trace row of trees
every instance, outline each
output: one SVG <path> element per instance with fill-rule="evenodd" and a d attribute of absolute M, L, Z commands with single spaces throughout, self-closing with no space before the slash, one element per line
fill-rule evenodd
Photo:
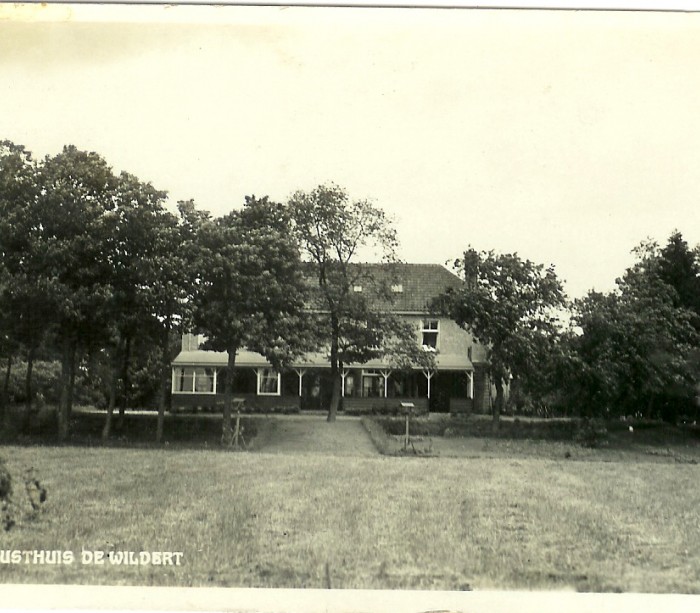
<path fill-rule="evenodd" d="M 23 356 L 26 362 L 26 417 L 32 409 L 32 366 L 38 353 L 59 358 L 61 366 L 58 399 L 58 437 L 67 438 L 76 374 L 84 359 L 99 357 L 110 366 L 109 410 L 104 435 L 109 436 L 119 381 L 128 397 L 130 364 L 135 345 L 148 339 L 148 344 L 161 348 L 161 364 L 170 364 L 170 334 L 184 319 L 192 278 L 190 266 L 183 266 L 194 243 L 192 225 L 198 217 L 192 206 L 182 202 L 177 216 L 165 209 L 165 193 L 127 173 L 115 175 L 101 156 L 66 146 L 60 154 L 37 161 L 22 147 L 6 141 L 0 144 L 0 337 L 6 366 L 2 398 L 3 419 L 8 422 L 8 385 L 14 358 Z M 166 387 L 161 387 L 160 404 L 164 406 Z"/>
<path fill-rule="evenodd" d="M 170 366 L 181 331 L 194 329 L 207 336 L 209 347 L 229 354 L 225 380 L 224 439 L 229 436 L 236 353 L 244 347 L 260 352 L 278 368 L 306 352 L 327 351 L 334 385 L 328 420 L 334 420 L 339 403 L 343 365 L 385 356 L 397 368 L 434 366 L 434 354 L 420 350 L 413 329 L 390 312 L 392 276 L 374 277 L 371 268 L 355 262 L 369 248 L 389 269 L 397 259 L 397 237 L 390 219 L 368 200 L 352 200 L 334 184 L 295 194 L 284 204 L 250 195 L 242 206 L 216 219 L 190 201 L 178 202 L 176 212 L 167 208 L 167 194 L 127 173 L 116 174 L 99 155 L 67 146 L 59 154 L 36 161 L 22 146 L 6 141 L 0 142 L 0 354 L 5 366 L 0 405 L 1 420 L 8 424 L 9 384 L 13 367 L 20 359 L 25 365 L 25 418 L 32 414 L 34 361 L 40 358 L 60 361 L 58 401 L 58 437 L 67 438 L 77 374 L 101 372 L 107 408 L 103 437 L 110 437 L 117 404 L 123 417 L 137 366 L 157 382 L 158 441 L 161 437 L 170 384 Z M 635 414 L 669 418 L 691 407 L 699 377 L 700 293 L 700 249 L 691 249 L 678 232 L 663 247 L 648 241 L 636 250 L 637 262 L 617 282 L 617 290 L 568 301 L 554 270 L 513 255 L 469 250 L 454 265 L 464 283 L 435 300 L 433 308 L 469 330 L 488 348 L 490 374 L 496 386 L 494 424 L 503 410 L 506 385 L 519 408 L 582 415 Z"/>
<path fill-rule="evenodd" d="M 110 437 L 117 403 L 122 416 L 128 402 L 134 361 L 147 362 L 159 382 L 157 439 L 161 441 L 173 356 L 173 336 L 190 328 L 207 335 L 209 347 L 229 353 L 225 382 L 224 435 L 229 436 L 236 351 L 243 347 L 261 352 L 277 368 L 306 352 L 329 348 L 334 387 L 329 417 L 333 421 L 339 402 L 342 365 L 384 355 L 403 366 L 433 360 L 416 349 L 412 330 L 389 313 L 369 306 L 390 297 L 390 279 L 373 279 L 369 269 L 353 262 L 362 248 L 371 246 L 387 264 L 396 261 L 396 234 L 384 213 L 368 201 L 351 201 L 343 190 L 333 185 L 294 194 L 286 205 L 250 196 L 242 207 L 216 219 L 197 209 L 192 201 L 179 202 L 175 213 L 166 208 L 167 194 L 127 173 L 115 174 L 101 156 L 69 146 L 57 155 L 37 160 L 21 146 L 7 141 L 0 143 L 0 349 L 6 367 L 0 407 L 3 423 L 9 424 L 9 385 L 13 363 L 20 357 L 26 362 L 25 417 L 32 413 L 32 371 L 36 356 L 55 357 L 61 362 L 58 399 L 58 436 L 67 438 L 77 371 L 99 363 L 107 375 L 107 409 L 103 438 Z M 361 296 L 351 290 L 361 279 L 365 289 Z"/>
<path fill-rule="evenodd" d="M 512 254 L 466 251 L 464 258 L 455 263 L 455 270 L 466 280 L 462 288 L 446 292 L 433 306 L 470 330 L 489 348 L 489 367 L 497 391 L 493 418 L 496 428 L 504 400 L 504 386 L 510 382 L 512 402 L 515 408 L 550 414 L 610 417 L 632 415 L 675 421 L 679 415 L 696 416 L 700 377 L 700 247 L 690 248 L 679 232 L 675 231 L 664 246 L 648 240 L 635 249 L 636 263 L 616 281 L 616 290 L 606 293 L 591 291 L 583 298 L 568 302 L 553 268 L 537 265 Z"/>

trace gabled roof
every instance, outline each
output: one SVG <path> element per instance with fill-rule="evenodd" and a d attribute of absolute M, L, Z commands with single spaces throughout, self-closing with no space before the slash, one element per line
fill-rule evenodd
<path fill-rule="evenodd" d="M 372 277 L 376 284 L 383 284 L 387 286 L 400 286 L 401 291 L 391 292 L 392 300 L 386 301 L 375 297 L 371 299 L 373 306 L 401 313 L 423 313 L 429 311 L 429 303 L 448 288 L 453 287 L 460 287 L 462 280 L 442 265 L 432 264 L 401 263 L 395 264 L 363 263 L 350 265 L 353 270 L 360 274 Z M 313 267 L 310 264 L 304 274 L 312 288 L 317 282 L 313 275 Z M 357 284 L 362 285 L 361 278 Z"/>

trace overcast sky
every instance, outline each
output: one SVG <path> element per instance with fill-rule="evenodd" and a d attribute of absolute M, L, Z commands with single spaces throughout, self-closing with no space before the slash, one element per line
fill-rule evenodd
<path fill-rule="evenodd" d="M 294 191 L 332 181 L 346 188 L 353 198 L 369 198 L 395 217 L 405 261 L 443 263 L 458 257 L 467 246 L 519 254 L 542 264 L 553 263 L 572 297 L 591 289 L 606 290 L 633 260 L 629 250 L 648 236 L 663 242 L 676 227 L 693 246 L 700 241 L 700 15 L 677 13 L 282 8 L 140 7 L 63 7 L 40 12 L 40 6 L 14 20 L 0 22 L 0 137 L 19 142 L 38 155 L 55 154 L 67 143 L 102 154 L 116 171 L 126 170 L 170 193 L 172 200 L 193 198 L 199 207 L 218 215 L 241 205 L 247 193 L 284 200 Z"/>

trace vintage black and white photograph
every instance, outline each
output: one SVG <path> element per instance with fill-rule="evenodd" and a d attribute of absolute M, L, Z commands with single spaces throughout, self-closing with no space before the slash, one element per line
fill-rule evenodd
<path fill-rule="evenodd" d="M 473 593 L 513 593 L 672 596 L 700 594 L 700 14 L 691 12 L 432 8 L 26 4 L 0 7 L 0 591 L 98 586 L 291 590 L 303 594 L 364 590 L 405 597 L 400 610 L 454 610 Z M 451 596 L 446 600 L 420 600 L 428 592 Z"/>

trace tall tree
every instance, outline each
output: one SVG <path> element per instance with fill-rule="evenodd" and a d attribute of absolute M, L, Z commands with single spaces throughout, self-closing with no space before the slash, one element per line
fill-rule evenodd
<path fill-rule="evenodd" d="M 209 219 L 208 214 L 197 210 L 192 201 L 180 201 L 178 205 L 178 217 L 168 214 L 161 216 L 156 235 L 152 256 L 149 260 L 151 268 L 150 296 L 148 301 L 157 325 L 160 352 L 158 414 L 156 441 L 162 442 L 165 411 L 170 389 L 170 363 L 172 359 L 172 337 L 175 332 L 183 332 L 192 325 L 194 314 L 194 294 L 201 279 L 200 267 L 202 250 L 199 244 L 200 232 Z"/>
<path fill-rule="evenodd" d="M 195 329 L 207 336 L 207 348 L 227 352 L 228 360 L 225 378 L 222 444 L 229 445 L 232 439 L 231 422 L 236 353 L 243 348 L 259 352 L 277 369 L 301 352 L 305 346 L 301 313 L 303 306 L 303 289 L 298 247 L 291 231 L 291 220 L 285 207 L 266 198 L 247 197 L 244 208 L 202 224 L 198 238 L 201 249 L 198 260 L 200 280 L 195 297 Z"/>
<path fill-rule="evenodd" d="M 45 159 L 39 169 L 39 195 L 36 202 L 42 220 L 32 229 L 33 253 L 36 278 L 47 280 L 51 288 L 48 296 L 53 304 L 57 339 L 61 349 L 61 390 L 58 415 L 58 434 L 61 441 L 68 437 L 68 420 L 71 409 L 78 347 L 101 342 L 108 328 L 108 309 L 112 291 L 110 262 L 107 251 L 109 228 L 106 214 L 115 207 L 114 192 L 116 179 L 107 163 L 96 153 L 80 151 L 75 146 L 66 146 L 61 153 Z"/>
<path fill-rule="evenodd" d="M 112 373 L 107 414 L 102 434 L 105 439 L 110 435 L 112 418 L 117 396 L 117 384 L 121 379 L 122 389 L 119 413 L 121 426 L 129 399 L 130 389 L 130 365 L 137 336 L 151 338 L 158 344 L 157 332 L 160 327 L 155 315 L 152 302 L 153 288 L 157 283 L 165 265 L 160 259 L 163 243 L 161 236 L 173 223 L 164 207 L 166 192 L 155 189 L 151 184 L 142 182 L 132 175 L 122 172 L 115 186 L 115 208 L 107 214 L 107 255 L 110 266 L 112 290 L 108 307 L 108 315 L 113 332 L 111 346 Z"/>
<path fill-rule="evenodd" d="M 47 298 L 52 280 L 39 278 L 36 273 L 36 230 L 42 226 L 41 213 L 36 204 L 39 195 L 38 168 L 30 153 L 21 146 L 8 141 L 1 141 L 0 146 L 0 272 L 2 279 L 0 286 L 0 326 L 3 338 L 3 347 L 7 361 L 3 391 L 3 407 L 6 401 L 12 361 L 15 353 L 24 347 L 27 363 L 25 390 L 26 401 L 25 422 L 29 417 L 32 399 L 32 373 L 35 354 L 49 327 L 53 306 Z"/>
<path fill-rule="evenodd" d="M 569 381 L 571 401 L 580 403 L 585 411 L 605 416 L 642 413 L 649 417 L 661 416 L 672 421 L 681 405 L 691 403 L 697 376 L 694 352 L 698 346 L 697 315 L 682 303 L 692 304 L 681 291 L 692 276 L 687 274 L 688 267 L 678 264 L 688 260 L 678 255 L 688 252 L 673 235 L 666 249 L 660 250 L 655 243 L 644 243 L 634 250 L 639 259 L 617 282 L 617 289 L 606 294 L 592 292 L 573 304 L 573 322 L 579 333 L 570 339 L 576 366 Z M 685 268 L 686 274 L 676 274 Z"/>
<path fill-rule="evenodd" d="M 493 428 L 498 429 L 504 402 L 504 389 L 511 377 L 526 377 L 549 349 L 560 328 L 560 310 L 565 307 L 566 301 L 561 284 L 552 268 L 521 259 L 517 254 L 497 254 L 492 251 L 478 252 L 469 248 L 462 259 L 455 262 L 455 270 L 466 280 L 460 288 L 451 288 L 435 301 L 435 308 L 452 318 L 460 326 L 470 331 L 487 349 L 489 370 L 496 389 L 496 397 L 493 413 Z"/>
<path fill-rule="evenodd" d="M 375 279 L 371 268 L 355 261 L 367 252 L 389 265 L 397 261 L 396 253 L 398 241 L 391 221 L 382 210 L 367 200 L 351 200 L 345 190 L 335 185 L 322 185 L 309 192 L 297 191 L 290 199 L 296 234 L 316 278 L 318 294 L 316 305 L 320 321 L 319 330 L 329 350 L 332 385 L 332 396 L 327 421 L 335 420 L 341 397 L 343 364 L 362 363 L 384 352 L 376 335 L 387 328 L 388 310 L 384 317 L 371 305 L 375 302 L 391 298 L 386 280 Z M 353 291 L 361 285 L 362 292 Z"/>
<path fill-rule="evenodd" d="M 661 280 L 675 290 L 674 303 L 677 307 L 681 307 L 689 310 L 695 314 L 694 321 L 695 328 L 700 332 L 700 245 L 691 250 L 679 231 L 674 231 L 669 238 L 665 246 L 659 250 L 656 258 L 658 265 L 658 273 Z"/>

